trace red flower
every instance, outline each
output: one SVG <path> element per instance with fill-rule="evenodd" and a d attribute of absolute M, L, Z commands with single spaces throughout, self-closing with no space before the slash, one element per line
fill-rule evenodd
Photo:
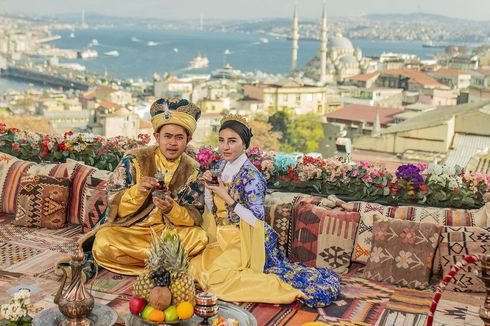
<path fill-rule="evenodd" d="M 459 193 L 460 189 L 456 187 L 454 187 L 453 190 L 455 193 Z"/>
<path fill-rule="evenodd" d="M 73 135 L 74 133 L 74 132 L 70 130 L 70 131 L 65 132 L 64 134 L 64 138 L 66 139 Z"/>
<path fill-rule="evenodd" d="M 13 143 L 12 146 L 11 145 L 13 151 L 17 153 L 21 152 L 21 148 L 19 144 L 17 143 Z"/>
<path fill-rule="evenodd" d="M 0 134 L 6 133 L 6 124 L 2 123 L 0 123 Z"/>
<path fill-rule="evenodd" d="M 61 152 L 69 151 L 69 148 L 65 145 L 67 144 L 62 143 L 57 145 L 57 150 Z"/>
<path fill-rule="evenodd" d="M 421 184 L 423 185 L 420 185 L 420 190 L 424 193 L 428 192 L 427 191 L 427 186 L 425 184 Z"/>

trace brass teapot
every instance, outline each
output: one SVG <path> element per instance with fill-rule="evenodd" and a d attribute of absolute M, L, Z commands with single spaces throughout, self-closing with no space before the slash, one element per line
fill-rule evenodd
<path fill-rule="evenodd" d="M 66 319 L 57 324 L 63 326 L 93 326 L 94 324 L 88 317 L 94 307 L 94 297 L 86 290 L 82 280 L 82 268 L 86 260 L 83 250 L 79 247 L 74 255 L 72 255 L 70 263 L 71 275 L 71 280 L 64 294 L 63 291 L 67 278 L 67 273 L 65 269 L 61 269 L 64 275 L 63 276 L 62 282 L 55 296 L 54 301 L 58 306 L 60 311 L 66 318 Z"/>

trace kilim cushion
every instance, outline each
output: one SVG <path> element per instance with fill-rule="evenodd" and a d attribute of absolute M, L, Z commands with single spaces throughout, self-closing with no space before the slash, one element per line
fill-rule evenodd
<path fill-rule="evenodd" d="M 46 176 L 26 174 L 21 179 L 19 191 L 17 198 L 16 217 L 13 223 L 17 225 L 31 227 L 43 227 L 51 229 L 59 229 L 65 225 L 70 182 L 68 178 L 58 178 Z"/>
<path fill-rule="evenodd" d="M 105 194 L 105 188 L 111 172 L 102 170 L 68 159 L 67 163 L 76 163 L 71 181 L 70 194 L 70 203 L 68 213 L 68 222 L 71 224 L 81 224 L 83 233 L 89 232 L 104 214 L 107 207 L 107 202 Z"/>
<path fill-rule="evenodd" d="M 49 176 L 71 178 L 75 164 L 66 163 L 38 164 L 31 162 L 20 160 L 10 155 L 0 152 L 0 212 L 15 214 L 16 210 L 17 196 L 21 177 L 25 174 L 45 175 Z"/>
<path fill-rule="evenodd" d="M 343 273 L 347 272 L 350 264 L 356 231 L 359 221 L 359 213 L 333 210 L 318 206 L 303 201 L 299 201 L 294 205 L 293 235 L 291 255 L 292 260 L 301 262 L 314 267 L 326 267 L 338 273 Z"/>
<path fill-rule="evenodd" d="M 404 220 L 391 219 L 386 221 L 375 217 L 373 229 L 373 243 L 371 252 L 366 266 L 364 272 L 364 277 L 373 280 L 386 282 L 397 285 L 411 288 L 424 289 L 428 287 L 435 252 L 438 244 L 441 231 L 443 227 L 440 225 L 429 223 L 421 223 Z"/>
<path fill-rule="evenodd" d="M 480 225 L 481 221 L 476 216 L 476 210 L 471 210 L 444 208 L 406 206 L 396 207 L 364 202 L 350 202 L 343 206 L 344 208 L 361 213 L 361 222 L 357 233 L 355 245 L 353 253 L 353 261 L 361 263 L 366 263 L 370 253 L 372 238 L 373 215 L 378 215 L 390 218 L 419 222 L 455 226 L 469 226 Z M 434 267 L 434 272 L 438 272 L 440 268 L 437 255 Z"/>
<path fill-rule="evenodd" d="M 444 276 L 449 272 L 452 266 L 469 254 L 490 254 L 490 227 L 485 228 L 475 227 L 445 227 L 441 234 L 440 255 Z M 446 289 L 461 292 L 485 292 L 485 287 L 482 281 L 473 273 L 481 268 L 481 264 L 476 265 L 468 265 L 458 272 L 448 285 Z"/>
<path fill-rule="evenodd" d="M 17 195 L 21 177 L 30 166 L 35 163 L 20 160 L 10 155 L 0 152 L 0 212 L 7 213 L 15 213 Z"/>
<path fill-rule="evenodd" d="M 288 241 L 289 235 L 289 230 L 292 217 L 292 211 L 293 203 L 286 203 L 284 204 L 274 205 L 265 207 L 265 222 L 269 224 L 278 234 L 278 244 L 279 248 L 283 250 L 285 254 L 289 245 Z"/>

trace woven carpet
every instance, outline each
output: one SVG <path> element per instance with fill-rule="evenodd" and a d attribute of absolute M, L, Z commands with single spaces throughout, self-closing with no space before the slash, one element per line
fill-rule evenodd
<path fill-rule="evenodd" d="M 299 303 L 288 305 L 276 305 L 256 303 L 243 303 L 238 305 L 254 314 L 260 326 L 302 325 L 307 322 L 318 321 L 332 326 L 367 325 L 424 325 L 432 294 L 430 291 L 418 291 L 399 288 L 383 283 L 366 280 L 360 277 L 362 270 L 361 265 L 354 265 L 348 274 L 342 277 L 342 295 L 337 301 L 323 309 L 310 309 Z M 7 302 L 9 297 L 20 288 L 30 288 L 33 305 L 31 309 L 31 316 L 53 306 L 53 298 L 59 286 L 60 278 L 55 272 L 53 265 L 58 258 L 74 249 L 76 240 L 80 235 L 80 226 L 71 226 L 60 230 L 32 229 L 10 225 L 11 218 L 0 215 L 0 304 Z M 132 294 L 132 288 L 135 278 L 116 274 L 102 269 L 95 280 L 88 285 L 97 301 L 114 309 L 119 314 L 118 325 L 124 325 L 123 319 L 128 313 L 128 302 Z M 456 293 L 445 293 L 436 312 L 434 325 L 484 325 L 478 316 L 478 310 L 484 298 L 480 295 Z"/>

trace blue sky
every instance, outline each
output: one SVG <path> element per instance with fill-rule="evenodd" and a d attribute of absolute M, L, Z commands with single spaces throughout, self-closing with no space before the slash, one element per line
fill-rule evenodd
<path fill-rule="evenodd" d="M 120 16 L 153 17 L 166 17 L 187 19 L 196 18 L 201 14 L 209 18 L 228 18 L 233 19 L 240 18 L 289 17 L 295 2 L 298 6 L 299 16 L 305 18 L 315 18 L 319 16 L 323 0 L 200 0 L 62 0 L 0 0 L 0 12 L 38 14 L 78 12 L 83 9 L 109 15 Z M 480 20 L 490 20 L 490 0 L 485 0 L 331 0 L 327 1 L 329 16 L 355 16 L 368 13 L 397 13 L 424 12 L 462 18 Z"/>

